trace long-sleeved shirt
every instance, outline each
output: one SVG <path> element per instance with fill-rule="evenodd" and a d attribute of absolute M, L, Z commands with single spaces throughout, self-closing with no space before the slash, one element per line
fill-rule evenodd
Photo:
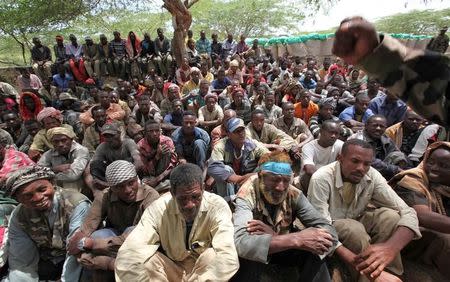
<path fill-rule="evenodd" d="M 296 145 L 294 139 L 286 133 L 276 127 L 272 124 L 264 123 L 263 127 L 259 135 L 254 128 L 251 121 L 247 126 L 247 127 L 251 134 L 251 138 L 265 144 L 278 144 L 287 150 L 289 150 Z"/>
<path fill-rule="evenodd" d="M 403 100 L 419 114 L 430 121 L 446 126 L 450 117 L 450 99 L 448 99 L 450 91 L 449 83 L 450 77 L 448 74 L 450 70 L 450 58 L 444 55 L 423 50 L 414 49 L 410 49 L 398 41 L 387 35 L 380 35 L 380 45 L 370 54 L 363 59 L 359 65 L 369 76 L 377 79 L 392 93 Z"/>
<path fill-rule="evenodd" d="M 365 123 L 370 116 L 374 115 L 372 111 L 369 109 L 366 110 L 361 116 L 362 116 L 361 120 L 358 120 L 356 112 L 354 106 L 350 106 L 345 109 L 340 113 L 339 118 L 342 122 L 345 122 L 351 120 L 356 120 L 360 122 Z"/>
<path fill-rule="evenodd" d="M 5 281 L 9 281 L 13 282 L 18 281 L 39 281 L 38 272 L 38 265 L 40 258 L 39 250 L 36 244 L 30 237 L 21 227 L 16 216 L 17 208 L 11 216 L 8 232 L 9 242 L 8 258 L 9 266 L 9 274 Z M 90 203 L 87 199 L 75 207 L 69 219 L 68 227 L 69 237 L 79 228 L 90 207 Z M 78 281 L 81 271 L 81 266 L 79 265 L 75 256 L 66 256 L 63 271 L 63 281 Z M 53 206 L 46 216 L 50 227 L 58 220 L 62 220 L 60 210 L 58 199 L 54 197 L 53 202 Z"/>
<path fill-rule="evenodd" d="M 386 119 L 388 127 L 392 125 L 402 121 L 405 115 L 407 110 L 407 106 L 403 101 L 399 100 L 389 103 L 386 94 L 382 96 L 378 96 L 371 100 L 368 107 L 371 111 L 375 114 L 383 115 Z"/>
<path fill-rule="evenodd" d="M 91 208 L 85 218 L 80 228 L 84 235 L 89 236 L 101 226 L 104 220 L 105 222 L 105 228 L 112 228 L 119 234 L 121 234 L 129 227 L 136 225 L 139 221 L 145 209 L 154 201 L 159 198 L 159 194 L 152 188 L 146 185 L 139 185 L 137 192 L 135 201 L 131 203 L 127 203 L 121 200 L 117 195 L 109 189 L 100 196 L 95 198 Z M 123 241 L 124 236 L 117 236 L 123 238 L 118 238 L 114 240 L 109 240 L 105 251 L 110 254 L 115 254 Z"/>
<path fill-rule="evenodd" d="M 51 51 L 50 51 L 49 47 L 42 45 L 43 46 L 39 47 L 34 46 L 31 50 L 31 52 L 32 60 L 36 62 L 39 61 L 51 61 L 52 59 Z"/>
<path fill-rule="evenodd" d="M 233 228 L 231 211 L 224 199 L 217 195 L 204 191 L 198 213 L 193 223 L 187 242 L 186 223 L 179 209 L 175 199 L 168 193 L 164 194 L 144 211 L 140 221 L 128 236 L 118 253 L 116 260 L 116 281 L 148 281 L 152 279 L 148 277 L 144 265 L 157 251 L 161 247 L 168 258 L 176 262 L 181 262 L 190 257 L 197 258 L 207 249 L 212 248 L 215 253 L 215 259 L 208 264 L 208 270 L 204 272 L 203 276 L 191 276 L 193 281 L 228 281 L 238 269 L 239 265 L 237 254 L 233 239 Z"/>
<path fill-rule="evenodd" d="M 315 139 L 316 137 L 317 139 L 320 133 L 321 126 L 323 122 L 324 121 L 320 115 L 321 114 L 319 114 L 310 118 L 309 123 L 309 128 Z M 337 116 L 332 116 L 331 119 L 332 120 L 339 123 L 341 128 L 341 129 L 340 133 L 342 137 L 347 137 L 353 134 L 352 130 L 344 125 Z"/>
<path fill-rule="evenodd" d="M 39 165 L 51 168 L 64 164 L 70 164 L 70 168 L 66 171 L 56 173 L 56 180 L 58 185 L 66 189 L 72 189 L 80 192 L 84 185 L 84 181 L 83 174 L 90 159 L 89 150 L 73 140 L 69 153 L 66 155 L 68 156 L 59 154 L 56 149 L 51 149 L 44 153 L 40 159 L 38 163 Z"/>
<path fill-rule="evenodd" d="M 303 133 L 308 135 L 309 136 L 313 135 L 309 131 L 308 127 L 304 121 L 298 118 L 293 117 L 293 121 L 292 124 L 288 126 L 285 122 L 283 116 L 282 116 L 277 119 L 274 120 L 273 124 L 274 126 L 290 136 L 295 140 L 296 140 L 299 135 Z"/>
<path fill-rule="evenodd" d="M 184 149 L 186 149 L 188 145 L 185 139 L 183 132 L 183 128 L 181 127 L 177 129 L 172 133 L 172 137 L 175 147 L 176 153 L 180 156 L 184 156 Z M 208 133 L 204 130 L 200 128 L 196 127 L 194 129 L 194 137 L 192 141 L 192 145 L 193 144 L 195 140 L 201 139 L 205 142 L 208 147 L 210 143 L 210 138 Z"/>
<path fill-rule="evenodd" d="M 338 237 L 336 231 L 329 221 L 312 206 L 302 192 L 294 187 L 290 185 L 287 197 L 284 201 L 275 207 L 274 217 L 271 216 L 270 210 L 266 205 L 260 192 L 258 175 L 253 176 L 242 185 L 237 195 L 234 215 L 233 219 L 235 230 L 235 242 L 236 248 L 240 257 L 250 260 L 264 263 L 268 263 L 270 258 L 269 251 L 270 243 L 272 238 L 272 234 L 251 235 L 247 230 L 247 225 L 250 220 L 260 220 L 271 227 L 278 235 L 287 234 L 293 229 L 293 223 L 295 219 L 299 219 L 306 227 L 313 227 L 326 229 L 333 238 L 334 246 L 328 250 L 327 254 L 331 252 L 337 244 Z"/>
<path fill-rule="evenodd" d="M 218 142 L 214 147 L 209 160 L 207 173 L 214 178 L 224 181 L 228 179 L 233 173 L 225 169 L 225 166 L 230 166 L 236 175 L 242 175 L 253 172 L 256 168 L 259 160 L 261 156 L 270 152 L 262 143 L 252 139 L 246 139 L 241 150 L 241 156 L 238 160 L 235 155 L 235 149 L 231 141 L 227 136 Z"/>
<path fill-rule="evenodd" d="M 83 50 L 82 45 L 78 44 L 79 45 L 75 46 L 73 44 L 70 44 L 66 45 L 66 53 L 69 58 L 73 58 L 78 59 L 82 57 L 83 55 Z"/>
<path fill-rule="evenodd" d="M 413 208 L 408 207 L 406 204 L 387 183 L 383 176 L 374 168 L 370 168 L 369 170 L 359 183 L 354 185 L 354 199 L 348 206 L 344 202 L 344 198 L 343 194 L 344 182 L 342 178 L 341 167 L 340 163 L 337 161 L 321 168 L 314 173 L 311 178 L 308 190 L 308 198 L 312 205 L 330 222 L 339 219 L 358 219 L 365 211 L 369 202 L 377 208 L 384 207 L 398 211 L 400 216 L 397 226 L 405 226 L 415 233 L 415 240 L 421 237 L 418 225 L 418 221 L 416 213 Z"/>
<path fill-rule="evenodd" d="M 107 166 L 113 162 L 117 160 L 125 160 L 134 163 L 138 160 L 140 161 L 140 157 L 137 145 L 132 139 L 128 138 L 124 138 L 120 147 L 116 148 L 111 147 L 109 143 L 101 143 L 97 148 L 91 161 L 90 167 L 91 173 L 94 177 L 99 179 L 105 182 L 105 171 Z"/>
<path fill-rule="evenodd" d="M 385 158 L 390 154 L 394 152 L 399 152 L 399 150 L 394 143 L 390 138 L 383 134 L 379 140 L 374 140 L 367 135 L 365 131 L 359 131 L 348 138 L 351 139 L 357 139 L 364 140 L 371 144 L 374 150 L 375 154 L 374 158 L 372 162 L 372 167 L 379 171 L 386 179 L 389 179 L 399 172 L 399 168 L 397 165 L 391 164 L 385 161 Z"/>
<path fill-rule="evenodd" d="M 158 36 L 154 41 L 155 52 L 156 54 L 160 53 L 164 55 L 165 54 L 170 52 L 171 50 L 171 44 L 169 40 L 165 36 L 163 40 L 160 40 Z"/>
<path fill-rule="evenodd" d="M 227 40 L 225 40 L 222 44 L 222 56 L 223 58 L 232 57 L 236 52 L 237 45 L 236 41 L 232 40 L 231 42 Z"/>
<path fill-rule="evenodd" d="M 138 148 L 142 161 L 144 165 L 143 170 L 144 176 L 151 176 L 156 177 L 160 175 L 164 172 L 169 172 L 176 166 L 178 162 L 174 144 L 171 138 L 168 137 L 161 134 L 159 139 L 159 143 L 154 147 L 149 144 L 146 138 L 141 139 L 137 144 Z M 162 155 L 161 146 L 165 146 L 170 151 L 167 153 Z M 169 175 L 168 173 L 166 177 Z"/>
<path fill-rule="evenodd" d="M 203 53 L 210 54 L 211 52 L 211 44 L 209 40 L 205 38 L 204 40 L 202 39 L 198 39 L 196 43 L 196 48 L 199 54 L 205 54 Z"/>

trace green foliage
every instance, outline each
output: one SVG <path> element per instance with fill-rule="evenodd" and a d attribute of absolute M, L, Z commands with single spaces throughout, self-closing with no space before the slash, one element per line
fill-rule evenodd
<path fill-rule="evenodd" d="M 99 1 L 85 0 L 31 0 L 2 0 L 0 6 L 0 15 L 1 29 L 6 33 L 11 33 L 16 34 L 21 33 L 34 32 L 54 26 L 65 24 L 71 20 L 90 11 Z"/>
<path fill-rule="evenodd" d="M 438 10 L 440 11 L 432 10 L 414 11 L 407 13 L 398 14 L 382 18 L 376 22 L 377 30 L 388 33 L 400 33 L 423 34 L 428 34 L 433 35 L 437 33 L 441 27 L 448 24 L 450 17 L 450 9 Z"/>
<path fill-rule="evenodd" d="M 244 1 L 236 0 L 225 1 L 215 0 L 202 0 L 191 8 L 193 16 L 193 29 L 197 32 L 202 29 L 209 31 L 214 31 L 224 35 L 227 31 L 235 35 L 243 34 L 249 37 L 259 37 L 270 36 L 280 32 L 289 33 L 297 33 L 298 24 L 304 17 L 298 4 L 290 3 L 274 0 L 248 0 Z"/>

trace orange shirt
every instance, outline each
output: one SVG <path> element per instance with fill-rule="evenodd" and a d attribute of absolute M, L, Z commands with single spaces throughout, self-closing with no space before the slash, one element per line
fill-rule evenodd
<path fill-rule="evenodd" d="M 301 119 L 307 124 L 309 124 L 309 120 L 312 116 L 316 115 L 319 109 L 318 105 L 317 105 L 311 101 L 310 101 L 308 106 L 307 108 L 303 108 L 300 102 L 295 104 L 294 105 L 294 116 Z"/>

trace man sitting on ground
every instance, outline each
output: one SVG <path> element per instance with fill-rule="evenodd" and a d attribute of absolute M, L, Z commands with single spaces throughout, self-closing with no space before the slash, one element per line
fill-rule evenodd
<path fill-rule="evenodd" d="M 205 129 L 209 133 L 217 126 L 221 124 L 223 117 L 223 111 L 221 107 L 217 104 L 218 98 L 216 94 L 207 94 L 205 97 L 205 101 L 206 105 L 202 106 L 198 111 L 198 122 L 199 126 Z"/>
<path fill-rule="evenodd" d="M 220 196 L 204 191 L 202 174 L 202 170 L 194 164 L 183 164 L 176 167 L 170 175 L 171 192 L 163 195 L 145 210 L 140 221 L 129 235 L 119 250 L 116 260 L 115 269 L 117 281 L 147 281 L 151 280 L 166 281 L 228 281 L 237 271 L 239 264 L 235 246 L 233 240 L 233 227 L 230 208 Z"/>
<path fill-rule="evenodd" d="M 116 122 L 111 124 L 105 124 L 101 130 L 102 136 L 105 141 L 98 146 L 90 163 L 90 171 L 95 185 L 96 183 L 94 193 L 98 190 L 102 190 L 108 186 L 105 176 L 106 167 L 113 162 L 117 160 L 125 160 L 133 163 L 139 172 L 143 166 L 136 143 L 132 139 L 124 137 L 121 130 Z"/>
<path fill-rule="evenodd" d="M 339 114 L 339 118 L 344 124 L 346 126 L 350 128 L 354 132 L 358 131 L 363 129 L 365 124 L 369 117 L 373 115 L 373 113 L 368 107 L 370 100 L 368 95 L 360 92 L 356 96 L 354 105 L 347 108 Z"/>
<path fill-rule="evenodd" d="M 50 169 L 38 166 L 27 166 L 9 174 L 6 184 L 6 194 L 17 200 L 20 204 L 14 211 L 9 222 L 8 239 L 9 248 L 8 253 L 9 272 L 7 281 L 27 281 L 50 280 L 79 281 L 82 267 L 78 264 L 76 257 L 67 254 L 66 243 L 71 235 L 79 228 L 90 207 L 90 202 L 85 196 L 75 191 L 62 189 L 53 184 L 54 174 Z"/>
<path fill-rule="evenodd" d="M 217 194 L 223 197 L 228 201 L 232 201 L 235 197 L 239 185 L 243 183 L 246 179 L 252 175 L 256 168 L 259 158 L 264 154 L 270 151 L 261 143 L 248 137 L 244 123 L 241 119 L 234 117 L 229 119 L 226 125 L 226 130 L 228 137 L 222 138 L 214 147 L 208 162 L 208 175 L 214 178 L 216 183 L 215 190 Z"/>
<path fill-rule="evenodd" d="M 450 220 L 448 216 L 450 213 L 450 192 L 449 194 L 450 180 L 449 170 L 450 164 L 450 142 L 436 142 L 431 145 L 427 151 L 421 164 L 416 168 L 404 171 L 395 176 L 389 183 L 404 201 L 417 212 L 422 234 L 422 239 L 412 242 L 403 250 L 402 254 L 412 259 L 434 267 L 445 277 L 450 277 L 450 271 L 448 258 L 450 254 Z"/>
<path fill-rule="evenodd" d="M 178 128 L 173 132 L 172 136 L 178 157 L 180 163 L 184 163 L 188 162 L 196 164 L 203 169 L 205 168 L 210 140 L 209 134 L 204 130 L 196 126 L 196 117 L 194 113 L 187 111 L 183 115 L 183 123 L 182 127 Z"/>
<path fill-rule="evenodd" d="M 388 180 L 393 176 L 402 170 L 402 167 L 406 167 L 408 162 L 405 156 L 396 146 L 392 140 L 385 135 L 386 125 L 386 120 L 383 116 L 377 115 L 372 115 L 367 121 L 364 130 L 353 135 L 348 139 L 353 139 L 355 138 L 367 141 L 373 148 L 375 153 L 375 157 L 373 161 L 372 166 L 377 170 Z"/>
<path fill-rule="evenodd" d="M 144 131 L 144 138 L 137 144 L 143 164 L 142 174 L 144 183 L 156 189 L 158 192 L 167 190 L 169 187 L 169 182 L 168 177 L 173 168 L 177 165 L 178 161 L 174 144 L 171 138 L 161 134 L 161 125 L 158 121 L 150 120 L 145 124 Z"/>
<path fill-rule="evenodd" d="M 274 279 L 290 281 L 331 281 L 326 264 L 322 259 L 334 250 L 338 240 L 336 231 L 333 227 L 321 214 L 317 212 L 302 193 L 291 185 L 293 173 L 289 155 L 283 152 L 272 152 L 261 157 L 258 166 L 258 174 L 251 177 L 243 184 L 237 195 L 234 215 L 235 237 L 236 248 L 240 257 L 240 268 L 236 276 L 237 281 L 260 281 L 264 278 L 268 280 Z M 299 231 L 294 225 L 295 218 L 299 220 L 305 225 L 305 229 Z M 294 274 L 288 277 L 289 269 L 294 270 Z"/>
<path fill-rule="evenodd" d="M 333 115 L 336 107 L 336 104 L 333 98 L 329 97 L 329 98 L 322 99 L 319 103 L 319 109 L 318 114 L 312 117 L 309 122 L 309 128 L 314 137 L 314 138 L 318 138 L 322 124 L 325 120 L 332 120 L 340 123 L 341 130 L 340 134 L 342 138 L 347 138 L 353 134 L 352 130 L 347 127 L 341 122 L 339 118 Z"/>
<path fill-rule="evenodd" d="M 111 97 L 109 93 L 105 91 L 100 91 L 98 95 L 99 105 L 104 109 L 107 116 L 108 121 L 123 121 L 125 117 L 125 112 L 119 104 L 111 102 Z M 86 127 L 94 123 L 94 120 L 92 116 L 91 110 L 88 110 L 80 115 L 80 120 Z"/>
<path fill-rule="evenodd" d="M 90 157 L 88 149 L 84 147 L 75 141 L 74 140 L 76 136 L 72 130 L 62 127 L 56 127 L 47 131 L 47 136 L 53 145 L 54 148 L 49 150 L 43 154 L 38 163 L 39 165 L 50 168 L 55 174 L 55 178 L 56 184 L 65 189 L 71 189 L 80 192 L 83 190 L 84 184 L 83 174 L 89 161 Z"/>
<path fill-rule="evenodd" d="M 294 139 L 297 143 L 297 148 L 300 149 L 307 143 L 311 141 L 313 137 L 306 124 L 304 121 L 294 116 L 294 104 L 290 102 L 285 102 L 282 106 L 282 116 L 274 121 L 273 124 L 274 126 L 287 134 Z"/>
<path fill-rule="evenodd" d="M 400 252 L 412 239 L 417 239 L 421 236 L 415 211 L 406 205 L 400 197 L 391 189 L 382 175 L 371 166 L 375 154 L 371 145 L 365 141 L 357 139 L 353 139 L 345 142 L 337 162 L 332 163 L 319 169 L 312 175 L 308 190 L 308 198 L 313 206 L 336 228 L 341 243 L 334 252 L 351 267 L 352 278 L 356 280 L 360 274 L 372 280 L 378 278 L 382 281 L 392 274 L 386 273 L 385 268 L 397 275 L 401 275 L 403 271 Z"/>
<path fill-rule="evenodd" d="M 308 143 L 303 147 L 301 161 L 302 167 L 300 171 L 300 176 L 302 188 L 306 195 L 309 184 L 310 177 L 321 167 L 329 164 L 337 160 L 338 155 L 340 154 L 343 143 L 343 141 L 339 140 L 340 134 L 340 123 L 332 120 L 324 121 L 320 130 L 320 134 L 318 139 L 315 139 Z"/>
<path fill-rule="evenodd" d="M 79 260 L 84 267 L 94 270 L 93 275 L 93 281 L 99 281 L 114 280 L 114 263 L 117 252 L 127 236 L 139 221 L 145 209 L 154 201 L 159 198 L 159 194 L 152 188 L 140 182 L 133 164 L 123 160 L 117 160 L 110 164 L 106 169 L 106 179 L 110 188 L 99 197 L 96 197 L 89 211 L 80 227 L 69 240 L 68 247 L 68 253 L 72 255 L 77 255 L 81 253 Z M 103 228 L 98 229 L 104 220 L 106 223 Z"/>

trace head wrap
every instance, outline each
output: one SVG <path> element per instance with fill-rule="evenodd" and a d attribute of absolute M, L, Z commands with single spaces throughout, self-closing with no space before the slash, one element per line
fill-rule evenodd
<path fill-rule="evenodd" d="M 57 40 L 64 40 L 63 36 L 62 35 L 58 35 L 54 38 Z"/>
<path fill-rule="evenodd" d="M 332 97 L 326 97 L 328 98 L 324 98 L 319 101 L 319 107 L 321 108 L 325 106 L 333 106 L 331 107 L 336 108 L 336 100 Z"/>
<path fill-rule="evenodd" d="M 57 135 L 64 135 L 72 139 L 73 139 L 77 136 L 76 135 L 72 129 L 63 127 L 54 127 L 56 128 L 52 128 L 47 131 L 47 139 L 51 141 L 54 136 Z"/>
<path fill-rule="evenodd" d="M 54 118 L 58 120 L 62 123 L 63 121 L 63 117 L 62 113 L 58 110 L 52 107 L 48 107 L 44 108 L 39 112 L 37 116 L 37 120 L 40 122 L 42 122 L 42 120 L 48 117 L 50 117 Z"/>
<path fill-rule="evenodd" d="M 107 183 L 111 186 L 115 186 L 118 184 L 123 183 L 123 182 L 131 179 L 137 176 L 137 173 L 134 165 L 131 163 L 127 161 L 123 160 L 117 160 L 108 165 L 106 169 L 105 176 Z"/>
<path fill-rule="evenodd" d="M 281 162 L 277 162 L 269 161 L 271 162 L 267 162 L 260 165 L 259 170 L 262 171 L 270 172 L 274 174 L 283 175 L 288 175 L 288 176 L 292 175 L 292 168 L 290 164 L 288 163 Z"/>
<path fill-rule="evenodd" d="M 26 184 L 42 179 L 47 179 L 51 180 L 56 176 L 50 168 L 34 165 L 30 166 L 23 167 L 8 175 L 8 178 L 5 185 L 6 190 L 5 195 L 9 196 L 13 196 L 17 191 L 17 189 Z"/>
<path fill-rule="evenodd" d="M 200 69 L 196 67 L 192 67 L 191 66 L 190 71 L 191 74 L 195 72 L 198 73 L 200 73 Z"/>

